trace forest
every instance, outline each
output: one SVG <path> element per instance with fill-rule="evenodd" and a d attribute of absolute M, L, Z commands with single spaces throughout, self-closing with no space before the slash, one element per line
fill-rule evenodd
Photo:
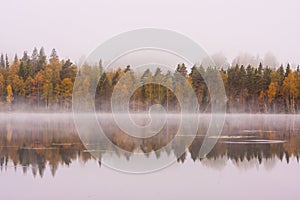
<path fill-rule="evenodd" d="M 35 48 L 30 56 L 25 50 L 21 58 L 16 55 L 12 60 L 5 54 L 1 54 L 0 61 L 0 111 L 34 111 L 57 112 L 68 112 L 72 110 L 72 100 L 73 88 L 77 87 L 77 91 L 91 93 L 95 78 L 100 78 L 95 90 L 95 110 L 101 112 L 111 112 L 111 100 L 112 94 L 118 82 L 126 73 L 130 73 L 130 79 L 121 83 L 125 86 L 117 87 L 122 89 L 119 98 L 123 98 L 131 85 L 136 82 L 141 83 L 141 87 L 134 91 L 130 99 L 130 110 L 134 112 L 147 111 L 152 104 L 161 104 L 169 112 L 180 112 L 180 104 L 175 94 L 181 94 L 188 104 L 190 96 L 179 80 L 183 76 L 193 89 L 198 100 L 199 112 L 210 112 L 211 100 L 208 88 L 205 82 L 206 78 L 219 73 L 224 84 L 227 98 L 227 112 L 232 113 L 300 113 L 300 73 L 299 66 L 295 69 L 291 68 L 290 64 L 275 66 L 263 66 L 262 62 L 258 66 L 238 64 L 224 68 L 219 66 L 206 67 L 195 65 L 189 70 L 183 62 L 178 64 L 174 73 L 170 71 L 164 73 L 159 67 L 152 71 L 148 69 L 139 77 L 131 67 L 129 62 L 127 66 L 121 66 L 114 70 L 104 71 L 100 57 L 98 65 L 92 66 L 85 63 L 79 67 L 69 59 L 60 59 L 54 48 L 48 58 L 43 48 L 39 49 Z M 169 87 L 151 83 L 152 80 L 163 82 Z M 75 85 L 75 79 L 78 74 L 79 83 Z"/>

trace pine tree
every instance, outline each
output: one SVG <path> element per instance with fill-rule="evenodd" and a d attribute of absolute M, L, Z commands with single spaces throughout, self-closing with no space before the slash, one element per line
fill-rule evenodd
<path fill-rule="evenodd" d="M 31 63 L 34 73 L 37 73 L 39 71 L 38 68 L 38 59 L 39 57 L 37 48 L 35 47 L 32 54 L 31 59 Z"/>
<path fill-rule="evenodd" d="M 77 67 L 74 65 L 73 64 L 70 60 L 69 58 L 67 61 L 63 62 L 62 67 L 60 73 L 60 79 L 62 80 L 66 78 L 70 78 L 72 82 L 74 82 L 76 77 L 77 71 Z"/>
<path fill-rule="evenodd" d="M 21 59 L 22 62 L 27 62 L 29 59 L 29 55 L 28 57 L 27 51 L 24 51 L 23 53 L 23 57 Z"/>
<path fill-rule="evenodd" d="M 15 54 L 13 63 L 15 64 L 19 63 L 19 60 L 17 54 Z"/>
<path fill-rule="evenodd" d="M 0 59 L 0 66 L 3 68 L 5 68 L 5 63 L 4 56 L 5 55 L 1 54 Z"/>
<path fill-rule="evenodd" d="M 9 65 L 8 55 L 6 53 L 5 58 L 5 62 L 6 68 L 9 68 L 10 64 Z"/>
<path fill-rule="evenodd" d="M 5 81 L 4 77 L 0 72 L 0 103 L 1 105 L 1 101 L 3 94 L 4 96 L 5 85 Z"/>
<path fill-rule="evenodd" d="M 47 64 L 47 57 L 46 55 L 43 47 L 41 47 L 41 48 L 38 55 L 38 60 L 37 71 L 39 71 L 43 69 L 44 69 Z"/>
<path fill-rule="evenodd" d="M 280 86 L 282 86 L 283 81 L 286 76 L 285 75 L 284 69 L 282 64 L 278 69 L 277 72 L 280 76 L 279 85 Z"/>
<path fill-rule="evenodd" d="M 49 61 L 51 65 L 52 64 L 55 65 L 59 63 L 59 58 L 55 48 L 53 48 L 51 52 Z"/>
<path fill-rule="evenodd" d="M 207 89 L 203 76 L 205 72 L 203 68 L 202 69 L 198 68 L 194 65 L 191 70 L 191 74 L 190 72 L 189 77 L 191 77 L 191 84 L 196 94 L 200 108 L 201 109 L 202 104 L 205 91 L 203 91 Z"/>
<path fill-rule="evenodd" d="M 290 66 L 290 64 L 288 62 L 286 69 L 284 78 L 285 77 L 287 77 L 291 71 Z"/>
<path fill-rule="evenodd" d="M 98 106 L 99 106 L 100 111 L 109 111 L 111 110 L 110 105 L 110 101 L 112 93 L 112 86 L 111 82 L 108 77 L 106 73 L 104 72 L 101 77 L 99 81 L 99 83 L 97 87 L 96 96 L 97 99 L 96 99 L 99 104 Z"/>

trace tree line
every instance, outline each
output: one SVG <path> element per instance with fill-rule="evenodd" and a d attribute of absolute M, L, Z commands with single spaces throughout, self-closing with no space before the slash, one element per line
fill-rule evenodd
<path fill-rule="evenodd" d="M 300 109 L 300 73 L 299 66 L 292 70 L 290 65 L 282 66 L 263 66 L 261 62 L 258 66 L 236 64 L 225 68 L 214 66 L 207 67 L 194 65 L 190 70 L 182 63 L 178 65 L 174 73 L 170 71 L 164 72 L 158 67 L 153 71 L 149 69 L 140 74 L 131 69 L 130 65 L 109 71 L 104 71 L 101 60 L 95 65 L 83 64 L 80 68 L 69 60 L 60 59 L 55 49 L 53 49 L 48 59 L 43 48 L 39 50 L 35 47 L 31 55 L 25 51 L 20 59 L 16 56 L 10 61 L 7 55 L 1 54 L 0 59 L 0 110 L 23 110 L 70 111 L 72 107 L 72 95 L 73 91 L 84 94 L 94 94 L 95 110 L 102 112 L 110 112 L 113 90 L 117 91 L 118 98 L 122 99 L 131 94 L 129 105 L 131 111 L 139 112 L 148 110 L 152 104 L 161 104 L 169 112 L 180 111 L 180 102 L 188 104 L 193 95 L 182 82 L 187 81 L 194 91 L 198 101 L 200 112 L 210 112 L 211 102 L 210 92 L 204 80 L 220 74 L 225 88 L 227 99 L 227 112 L 256 113 L 298 113 Z M 142 85 L 134 91 L 130 89 L 136 83 Z M 156 84 L 152 82 L 159 82 L 165 85 Z M 77 80 L 75 85 L 76 76 Z"/>

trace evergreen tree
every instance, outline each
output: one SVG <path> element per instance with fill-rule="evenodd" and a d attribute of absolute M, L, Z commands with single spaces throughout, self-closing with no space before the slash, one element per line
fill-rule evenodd
<path fill-rule="evenodd" d="M 37 71 L 39 71 L 45 68 L 45 67 L 47 63 L 47 58 L 43 47 L 41 47 L 41 48 L 38 55 L 38 60 Z"/>
<path fill-rule="evenodd" d="M 286 76 L 285 75 L 284 69 L 282 64 L 278 69 L 277 72 L 280 76 L 279 85 L 281 86 L 283 82 L 283 80 Z"/>
<path fill-rule="evenodd" d="M 29 61 L 29 57 L 26 50 L 25 52 L 24 50 L 23 55 L 23 57 L 21 59 L 22 62 L 28 62 Z"/>
<path fill-rule="evenodd" d="M 112 86 L 111 82 L 107 76 L 108 75 L 104 72 L 101 77 L 99 81 L 99 83 L 97 87 L 96 94 L 96 101 L 99 102 L 99 110 L 103 112 L 104 111 L 109 111 L 111 110 L 110 105 L 110 101 L 112 93 Z"/>
<path fill-rule="evenodd" d="M 9 68 L 10 64 L 9 65 L 8 55 L 6 53 L 5 60 L 5 64 L 6 68 Z"/>
<path fill-rule="evenodd" d="M 69 58 L 67 61 L 63 62 L 62 67 L 60 73 L 60 79 L 62 80 L 66 78 L 70 78 L 72 82 L 74 82 L 76 77 L 77 71 L 77 67 L 74 65 L 73 64 L 70 60 Z"/>
<path fill-rule="evenodd" d="M 50 59 L 49 60 L 50 64 L 54 64 L 54 65 L 59 63 L 59 58 L 55 48 L 53 48 L 50 55 Z"/>
<path fill-rule="evenodd" d="M 288 63 L 286 68 L 284 77 L 287 77 L 291 71 L 290 66 L 290 64 Z"/>
<path fill-rule="evenodd" d="M 39 57 L 37 48 L 35 47 L 32 54 L 31 59 L 31 63 L 34 73 L 38 72 L 39 71 L 38 68 L 38 59 Z"/>
<path fill-rule="evenodd" d="M 5 68 L 5 63 L 4 56 L 5 55 L 1 54 L 0 59 L 0 66 L 3 68 Z"/>
<path fill-rule="evenodd" d="M 4 92 L 5 88 L 5 81 L 4 77 L 0 72 L 0 105 L 1 103 L 2 97 L 4 96 L 5 90 Z"/>
<path fill-rule="evenodd" d="M 17 54 L 15 54 L 13 63 L 15 64 L 19 63 L 19 60 Z"/>

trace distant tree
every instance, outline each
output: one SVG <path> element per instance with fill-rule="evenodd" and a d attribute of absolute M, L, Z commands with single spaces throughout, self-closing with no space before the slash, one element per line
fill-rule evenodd
<path fill-rule="evenodd" d="M 19 60 L 17 54 L 15 54 L 13 63 L 15 64 L 19 63 Z"/>
<path fill-rule="evenodd" d="M 9 65 L 8 55 L 6 53 L 5 58 L 5 64 L 6 68 L 9 68 L 10 64 Z"/>
<path fill-rule="evenodd" d="M 108 77 L 106 73 L 104 72 L 100 78 L 99 83 L 97 87 L 96 94 L 96 98 L 98 105 L 99 103 L 98 107 L 100 111 L 110 111 L 110 101 L 112 93 L 112 86 L 111 81 Z"/>
<path fill-rule="evenodd" d="M 41 99 L 43 99 L 45 103 L 45 108 L 48 109 L 50 108 L 54 100 L 54 88 L 52 83 L 50 82 L 46 82 L 45 84 L 44 82 L 43 88 L 43 92 L 41 96 Z"/>
<path fill-rule="evenodd" d="M 74 83 L 73 96 L 77 99 L 79 100 L 80 104 L 74 106 L 80 107 L 79 108 L 83 111 L 88 111 L 90 110 L 85 110 L 90 108 L 91 101 L 91 95 L 89 90 L 90 88 L 90 83 L 87 77 L 81 77 Z"/>
<path fill-rule="evenodd" d="M 63 61 L 62 64 L 62 68 L 60 72 L 60 79 L 62 80 L 66 78 L 70 78 L 72 82 L 74 82 L 76 77 L 77 71 L 77 67 L 68 59 L 67 61 Z"/>
<path fill-rule="evenodd" d="M 291 71 L 290 66 L 290 64 L 288 62 L 285 72 L 285 77 L 287 77 Z"/>
<path fill-rule="evenodd" d="M 0 104 L 1 102 L 2 97 L 4 94 L 5 84 L 5 80 L 3 75 L 0 73 Z"/>
<path fill-rule="evenodd" d="M 0 66 L 3 68 L 5 68 L 5 63 L 4 56 L 5 55 L 1 54 L 0 59 Z"/>
<path fill-rule="evenodd" d="M 25 52 L 24 50 L 23 55 L 23 57 L 21 59 L 22 62 L 26 62 L 29 61 L 30 58 L 29 57 L 26 50 Z"/>
<path fill-rule="evenodd" d="M 35 104 L 36 104 L 39 109 L 41 101 L 41 97 L 43 93 L 43 86 L 46 81 L 46 79 L 44 73 L 45 72 L 40 72 L 35 75 L 34 79 L 33 79 L 30 77 L 29 76 L 26 80 L 26 82 L 30 80 L 31 80 L 31 92 L 30 95 L 33 99 Z M 30 83 L 26 83 L 29 84 L 30 84 Z M 49 81 L 48 82 L 49 84 Z"/>
<path fill-rule="evenodd" d="M 295 113 L 295 100 L 296 96 L 298 93 L 296 85 L 296 80 L 293 72 L 290 72 L 286 78 L 284 79 L 283 84 L 283 93 L 285 96 L 287 108 L 287 112 Z"/>
<path fill-rule="evenodd" d="M 45 68 L 45 67 L 47 63 L 47 58 L 43 47 L 41 47 L 41 48 L 38 55 L 38 60 L 37 71 L 39 71 Z"/>
<path fill-rule="evenodd" d="M 280 77 L 279 82 L 279 86 L 282 86 L 284 78 L 285 78 L 285 74 L 284 69 L 282 64 L 277 70 L 277 74 L 278 73 Z"/>
<path fill-rule="evenodd" d="M 33 94 L 34 89 L 33 84 L 34 82 L 32 78 L 30 77 L 28 77 L 24 83 L 24 95 L 25 99 L 29 102 L 27 103 L 30 104 L 32 100 L 33 95 L 34 93 Z M 36 106 L 39 108 L 39 101 Z"/>
<path fill-rule="evenodd" d="M 61 88 L 61 99 L 63 107 L 65 110 L 69 110 L 71 106 L 72 99 L 73 83 L 70 78 L 64 78 L 61 83 L 60 90 Z"/>
<path fill-rule="evenodd" d="M 31 63 L 34 73 L 35 73 L 39 71 L 38 66 L 38 59 L 39 57 L 37 48 L 35 47 L 32 54 L 31 59 Z"/>
<path fill-rule="evenodd" d="M 205 72 L 204 69 L 199 67 L 193 66 L 189 75 L 190 78 L 191 76 L 191 84 L 197 96 L 198 102 L 200 106 L 200 110 L 201 108 L 201 107 L 205 97 L 204 96 L 207 90 L 206 84 L 204 80 L 203 76 Z"/>
<path fill-rule="evenodd" d="M 278 83 L 276 82 L 271 82 L 269 86 L 268 93 L 267 92 L 268 98 L 269 105 L 270 103 L 273 110 L 274 113 L 275 111 L 275 106 L 274 101 L 277 94 Z"/>
<path fill-rule="evenodd" d="M 18 75 L 24 79 L 26 80 L 27 76 L 26 74 L 26 70 L 24 65 L 24 61 L 23 63 L 22 61 L 19 67 Z"/>
<path fill-rule="evenodd" d="M 49 60 L 50 64 L 58 64 L 59 62 L 59 58 L 55 48 L 53 48 L 50 55 L 50 59 Z"/>

